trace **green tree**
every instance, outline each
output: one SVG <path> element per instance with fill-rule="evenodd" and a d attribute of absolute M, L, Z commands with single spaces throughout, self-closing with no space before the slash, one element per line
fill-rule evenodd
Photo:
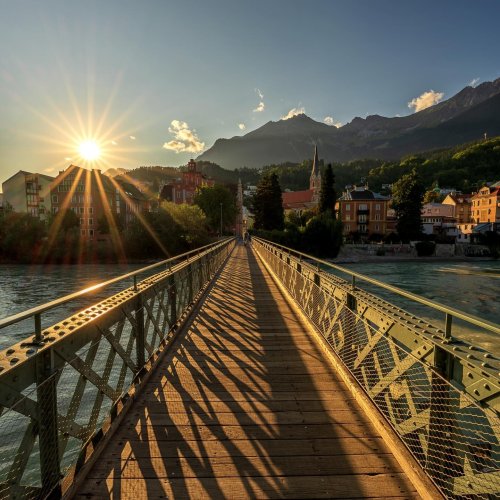
<path fill-rule="evenodd" d="M 271 230 L 275 229 L 282 230 L 284 226 L 284 213 L 282 203 L 282 193 L 277 174 L 271 173 L 263 175 L 257 186 L 257 190 L 254 196 L 252 207 L 254 215 L 254 228 L 257 229 Z"/>
<path fill-rule="evenodd" d="M 215 232 L 219 231 L 221 220 L 221 203 L 222 205 L 222 217 L 223 229 L 232 228 L 235 222 L 237 211 L 236 200 L 235 196 L 227 187 L 220 185 L 216 185 L 212 187 L 205 187 L 201 188 L 194 198 L 194 203 L 203 211 L 206 216 L 209 227 Z"/>
<path fill-rule="evenodd" d="M 322 173 L 321 187 L 319 205 L 319 213 L 330 213 L 335 219 L 335 214 L 336 192 L 334 186 L 335 179 L 332 166 L 329 163 Z"/>
<path fill-rule="evenodd" d="M 310 253 L 318 257 L 336 257 L 342 244 L 342 226 L 341 222 L 335 219 L 332 213 L 325 212 L 314 217 L 308 221 L 303 236 L 303 247 Z"/>
<path fill-rule="evenodd" d="M 207 217 L 200 207 L 196 205 L 178 204 L 171 202 L 162 202 L 161 209 L 169 214 L 181 230 L 177 236 L 191 247 L 201 246 L 208 243 L 208 230 Z"/>
<path fill-rule="evenodd" d="M 422 226 L 421 213 L 425 189 L 416 170 L 414 170 L 400 178 L 393 186 L 392 191 L 393 196 L 392 205 L 396 213 L 398 234 L 403 241 L 407 241 L 421 238 Z"/>

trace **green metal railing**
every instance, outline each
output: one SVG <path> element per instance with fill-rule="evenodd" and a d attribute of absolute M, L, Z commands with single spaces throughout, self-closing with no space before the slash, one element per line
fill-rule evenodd
<path fill-rule="evenodd" d="M 161 352 L 170 344 L 179 325 L 189 314 L 197 300 L 234 247 L 234 237 L 195 250 L 86 289 L 0 321 L 0 329 L 33 318 L 34 335 L 0 353 L 0 498 L 40 498 L 60 496 L 67 490 L 78 468 L 102 434 L 102 426 L 115 416 Z M 81 297 L 126 280 L 133 280 L 132 286 L 47 328 L 42 330 L 42 315 L 46 312 Z M 137 276 L 157 269 L 161 271 L 138 282 Z"/>
<path fill-rule="evenodd" d="M 498 336 L 499 326 L 325 261 L 255 237 L 253 248 L 286 289 L 309 320 L 329 344 L 339 359 L 369 397 L 427 474 L 447 498 L 500 498 L 500 361 L 493 354 L 453 336 L 453 317 L 469 325 L 471 330 L 480 328 Z M 359 282 L 369 283 L 372 289 L 390 292 L 426 307 L 434 314 L 443 314 L 444 328 L 439 328 L 428 322 L 358 287 Z M 329 269 L 345 273 L 347 280 L 332 274 Z"/>

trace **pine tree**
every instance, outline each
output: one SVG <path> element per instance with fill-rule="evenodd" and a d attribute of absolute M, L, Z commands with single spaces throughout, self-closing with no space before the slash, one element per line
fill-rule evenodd
<path fill-rule="evenodd" d="M 334 186 L 335 177 L 334 177 L 332 165 L 328 163 L 328 166 L 323 170 L 321 178 L 321 187 L 319 205 L 319 213 L 327 213 L 335 217 L 335 213 L 336 193 Z"/>
<path fill-rule="evenodd" d="M 403 176 L 393 185 L 392 192 L 392 206 L 396 212 L 397 222 L 397 231 L 400 237 L 404 241 L 414 240 L 420 238 L 422 233 L 422 224 L 421 213 L 425 188 L 418 175 L 417 171 L 414 169 L 410 173 Z"/>
<path fill-rule="evenodd" d="M 273 230 L 274 229 L 282 230 L 284 226 L 284 213 L 282 203 L 282 193 L 277 174 L 273 173 L 263 175 L 257 186 L 257 189 L 253 201 L 254 225 L 255 229 Z"/>

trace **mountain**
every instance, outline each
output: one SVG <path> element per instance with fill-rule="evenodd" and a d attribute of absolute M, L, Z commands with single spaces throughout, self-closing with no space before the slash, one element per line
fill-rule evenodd
<path fill-rule="evenodd" d="M 491 136 L 500 134 L 500 78 L 492 82 L 486 82 L 474 88 L 468 86 L 449 99 L 438 104 L 408 116 L 392 118 L 374 115 L 363 118 L 356 117 L 349 123 L 339 129 L 315 121 L 303 113 L 287 120 L 271 121 L 259 128 L 241 137 L 237 136 L 230 139 L 218 139 L 213 146 L 196 159 L 202 161 L 209 161 L 231 170 L 245 166 L 255 168 L 270 164 L 289 162 L 300 162 L 310 157 L 316 143 L 321 156 L 327 161 L 343 162 L 369 157 L 392 160 L 408 154 L 454 145 L 480 138 L 486 133 Z"/>
<path fill-rule="evenodd" d="M 115 168 L 111 167 L 104 171 L 103 174 L 107 175 L 109 177 L 113 178 L 127 173 L 129 170 L 125 168 Z"/>

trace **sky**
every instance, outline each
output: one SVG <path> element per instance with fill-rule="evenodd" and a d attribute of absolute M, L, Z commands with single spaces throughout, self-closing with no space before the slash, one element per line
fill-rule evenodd
<path fill-rule="evenodd" d="M 386 116 L 407 115 L 450 97 L 463 88 L 500 77 L 500 2 L 496 0 L 467 1 L 333 0 L 254 0 L 250 1 L 90 0 L 0 0 L 0 183 L 20 169 L 54 175 L 72 163 L 106 169 L 112 167 L 133 168 L 140 165 L 178 166 L 210 147 L 217 138 L 242 135 L 267 123 L 301 112 L 335 127 L 346 123 L 356 117 L 378 114 Z M 85 141 L 97 141 L 102 156 L 92 162 L 84 161 L 80 147 Z"/>

